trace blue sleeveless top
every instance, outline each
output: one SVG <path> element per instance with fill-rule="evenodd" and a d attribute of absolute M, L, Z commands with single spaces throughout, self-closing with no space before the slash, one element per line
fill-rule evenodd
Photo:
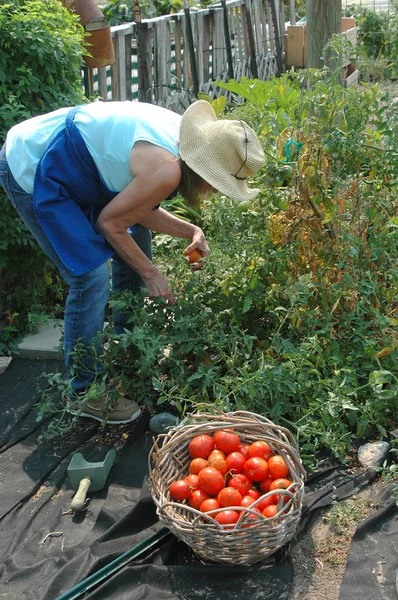
<path fill-rule="evenodd" d="M 106 241 L 96 224 L 99 213 L 133 178 L 129 170 L 129 156 L 135 141 L 145 140 L 167 149 L 174 155 L 178 156 L 178 135 L 181 116 L 159 107 L 142 103 L 120 102 L 98 103 L 50 113 L 51 131 L 38 129 L 26 139 L 26 132 L 30 128 L 20 130 L 21 124 L 12 129 L 7 137 L 7 158 L 11 171 L 18 182 L 28 193 L 32 193 L 35 214 L 48 238 L 64 265 L 75 275 L 81 275 L 101 265 L 115 252 Z M 134 232 L 134 223 L 130 229 Z M 61 119 L 63 126 L 58 125 Z"/>

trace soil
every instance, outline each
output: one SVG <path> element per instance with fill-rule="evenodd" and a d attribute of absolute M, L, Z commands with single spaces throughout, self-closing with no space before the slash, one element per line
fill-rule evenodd
<path fill-rule="evenodd" d="M 343 578 L 352 539 L 359 522 L 370 515 L 374 507 L 371 498 L 375 498 L 384 484 L 378 479 L 374 484 L 369 486 L 355 496 L 320 514 L 310 529 L 294 546 L 291 553 L 295 574 L 290 600 L 338 600 L 340 588 Z"/>

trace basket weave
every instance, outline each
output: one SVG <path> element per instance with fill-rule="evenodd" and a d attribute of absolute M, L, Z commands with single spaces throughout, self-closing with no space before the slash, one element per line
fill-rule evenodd
<path fill-rule="evenodd" d="M 177 537 L 184 542 L 202 559 L 227 564 L 250 565 L 265 559 L 275 552 L 294 536 L 300 519 L 304 489 L 305 472 L 299 457 L 297 445 L 290 431 L 274 424 L 269 420 L 259 415 L 244 411 L 227 413 L 197 413 L 190 415 L 168 433 L 160 435 L 156 439 L 149 455 L 149 473 L 152 496 L 156 506 L 159 519 Z M 278 491 L 281 497 L 278 504 L 279 512 L 275 517 L 267 518 L 251 510 L 259 503 L 260 498 L 248 508 L 236 507 L 241 516 L 236 524 L 226 528 L 217 523 L 211 515 L 235 507 L 222 508 L 206 513 L 196 510 L 188 505 L 173 501 L 170 496 L 169 487 L 173 481 L 187 476 L 191 458 L 187 449 L 192 438 L 200 434 L 213 435 L 217 430 L 231 428 L 239 435 L 243 443 L 251 443 L 257 440 L 265 440 L 274 452 L 281 455 L 289 466 L 291 479 L 293 483 L 288 489 Z M 275 490 L 263 495 L 261 499 L 273 494 Z M 254 524 L 251 516 L 258 516 Z"/>
<path fill-rule="evenodd" d="M 100 22 L 94 21 L 87 24 L 85 28 L 87 37 L 85 43 L 86 50 L 92 55 L 90 56 L 84 56 L 84 60 L 87 67 L 92 68 L 97 68 L 113 64 L 115 61 L 114 46 L 113 46 L 111 30 L 109 22 L 105 21 Z"/>

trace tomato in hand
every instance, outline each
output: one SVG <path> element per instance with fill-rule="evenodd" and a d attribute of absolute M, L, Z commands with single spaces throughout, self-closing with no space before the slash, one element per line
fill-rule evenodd
<path fill-rule="evenodd" d="M 243 474 L 236 474 L 238 475 L 233 475 L 229 482 L 228 483 L 228 487 L 232 487 L 238 490 L 242 496 L 246 495 L 249 491 L 251 486 L 251 481 Z"/>
<path fill-rule="evenodd" d="M 268 474 L 268 464 L 266 460 L 258 456 L 255 456 L 248 459 L 245 463 L 244 469 L 244 473 L 249 479 L 253 481 L 258 482 L 266 478 Z"/>
<path fill-rule="evenodd" d="M 272 455 L 268 461 L 269 471 L 270 477 L 273 479 L 286 478 L 289 474 L 289 468 L 282 456 L 278 455 Z"/>
<path fill-rule="evenodd" d="M 248 453 L 249 457 L 260 457 L 267 460 L 271 457 L 272 451 L 268 443 L 264 441 L 255 441 L 249 446 Z"/>
<path fill-rule="evenodd" d="M 191 494 L 191 490 L 188 482 L 182 479 L 173 482 L 170 487 L 170 494 L 173 499 L 180 501 L 190 498 Z"/>
<path fill-rule="evenodd" d="M 198 489 L 193 491 L 191 496 L 188 501 L 189 506 L 197 510 L 200 510 L 200 507 L 204 500 L 209 499 L 209 495 L 202 490 Z"/>
<path fill-rule="evenodd" d="M 246 461 L 245 457 L 239 452 L 233 452 L 229 454 L 225 458 L 229 473 L 237 474 L 243 472 L 244 465 Z"/>
<path fill-rule="evenodd" d="M 232 487 L 224 487 L 218 494 L 217 499 L 220 504 L 220 506 L 224 507 L 231 506 L 239 506 L 241 502 L 242 497 L 238 490 Z"/>
<path fill-rule="evenodd" d="M 189 468 L 189 472 L 194 474 L 198 474 L 202 469 L 209 466 L 208 460 L 200 458 L 194 458 L 190 463 Z"/>
<path fill-rule="evenodd" d="M 207 459 L 210 453 L 214 448 L 214 441 L 212 437 L 206 434 L 201 434 L 193 438 L 189 444 L 188 449 L 189 453 L 192 458 L 200 458 Z"/>
<path fill-rule="evenodd" d="M 198 263 L 203 256 L 202 252 L 198 249 L 194 249 L 186 255 L 190 264 L 197 263 Z"/>
<path fill-rule="evenodd" d="M 214 433 L 213 439 L 217 449 L 222 451 L 226 454 L 239 451 L 240 439 L 238 435 L 231 430 L 219 430 Z"/>
<path fill-rule="evenodd" d="M 208 494 L 214 496 L 218 494 L 224 486 L 224 478 L 218 470 L 213 467 L 206 467 L 200 471 L 198 475 L 199 479 L 199 484 L 201 489 Z"/>

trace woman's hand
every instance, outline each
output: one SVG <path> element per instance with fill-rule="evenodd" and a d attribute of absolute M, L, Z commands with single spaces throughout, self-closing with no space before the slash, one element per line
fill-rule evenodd
<path fill-rule="evenodd" d="M 174 295 L 168 284 L 167 280 L 164 277 L 155 267 L 152 273 L 147 276 L 140 274 L 143 280 L 146 288 L 150 297 L 162 297 L 169 301 L 173 306 L 176 305 L 176 300 Z"/>
<path fill-rule="evenodd" d="M 194 250 L 197 250 L 201 255 L 203 259 L 210 255 L 210 250 L 209 248 L 203 232 L 199 227 L 196 227 L 191 240 L 191 244 L 184 250 L 184 255 L 187 256 Z M 191 270 L 198 270 L 204 267 L 205 261 L 201 261 L 191 265 Z"/>

